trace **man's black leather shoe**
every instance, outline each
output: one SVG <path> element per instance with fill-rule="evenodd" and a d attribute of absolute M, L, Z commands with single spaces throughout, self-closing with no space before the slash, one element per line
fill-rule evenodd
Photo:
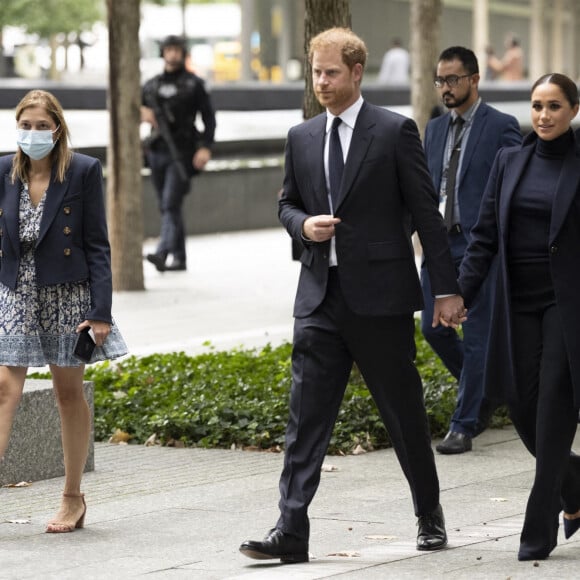
<path fill-rule="evenodd" d="M 429 514 L 421 516 L 418 519 L 417 549 L 422 551 L 437 550 L 447 546 L 447 536 L 445 528 L 445 523 L 442 509 L 440 505 L 434 511 Z"/>
<path fill-rule="evenodd" d="M 472 450 L 472 438 L 468 435 L 452 431 L 449 431 L 442 442 L 435 446 L 438 453 L 445 454 L 459 454 Z"/>
<path fill-rule="evenodd" d="M 285 533 L 278 529 L 274 528 L 268 534 L 263 541 L 254 541 L 250 540 L 242 543 L 239 549 L 241 553 L 250 558 L 262 560 L 263 559 L 274 559 L 279 558 L 282 563 L 297 563 L 309 561 L 308 549 L 308 545 L 307 541 Z"/>
<path fill-rule="evenodd" d="M 165 261 L 166 263 L 166 257 L 161 254 L 155 253 L 145 255 L 147 260 L 154 265 L 159 272 L 164 272 L 166 269 Z"/>

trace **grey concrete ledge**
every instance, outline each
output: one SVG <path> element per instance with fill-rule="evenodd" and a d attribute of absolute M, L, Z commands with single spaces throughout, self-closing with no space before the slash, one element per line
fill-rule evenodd
<path fill-rule="evenodd" d="M 59 414 L 50 380 L 27 379 L 25 385 L 22 399 L 15 418 L 8 447 L 4 460 L 0 465 L 0 485 L 7 485 L 27 481 L 36 481 L 64 476 L 64 468 Z M 85 471 L 94 471 L 94 432 L 91 430 L 90 446 Z M 92 418 L 94 414 L 94 405 L 93 398 L 94 388 L 92 382 L 85 382 L 84 387 Z"/>

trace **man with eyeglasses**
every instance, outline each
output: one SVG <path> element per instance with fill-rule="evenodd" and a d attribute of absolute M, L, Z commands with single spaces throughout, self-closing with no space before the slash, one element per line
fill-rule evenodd
<path fill-rule="evenodd" d="M 494 158 L 500 148 L 520 144 L 521 134 L 517 120 L 483 103 L 478 93 L 479 73 L 478 61 L 473 51 L 465 47 L 455 46 L 446 49 L 439 56 L 434 84 L 444 104 L 449 112 L 430 121 L 426 127 L 424 146 L 430 172 L 436 189 L 440 194 L 440 209 L 447 227 L 449 244 L 457 269 L 462 260 L 478 215 L 480 203 Z M 428 271 L 424 260 L 421 270 L 421 279 L 426 308 L 422 312 L 421 328 L 426 339 L 450 372 L 458 381 L 458 393 L 456 407 L 447 436 L 435 448 L 441 454 L 459 454 L 472 450 L 472 439 L 486 429 L 494 409 L 493 404 L 484 398 L 483 383 L 486 344 L 488 335 L 492 279 L 492 274 L 468 313 L 468 319 L 463 325 L 463 338 L 451 327 L 432 327 L 432 311 L 433 299 Z"/>

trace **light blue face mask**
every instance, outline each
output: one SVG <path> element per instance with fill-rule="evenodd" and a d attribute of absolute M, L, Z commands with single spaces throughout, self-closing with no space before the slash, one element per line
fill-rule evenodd
<path fill-rule="evenodd" d="M 54 131 L 48 130 L 31 130 L 17 129 L 17 144 L 24 153 L 34 160 L 40 160 L 47 156 L 53 150 L 56 141 L 53 141 L 53 134 L 58 128 Z"/>

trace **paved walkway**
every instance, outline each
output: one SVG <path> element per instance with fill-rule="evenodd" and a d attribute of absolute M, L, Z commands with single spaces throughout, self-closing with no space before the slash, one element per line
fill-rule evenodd
<path fill-rule="evenodd" d="M 300 266 L 291 260 L 291 241 L 282 227 L 251 232 L 239 232 L 190 237 L 187 241 L 188 268 L 186 272 L 157 272 L 154 266 L 145 261 L 145 291 L 116 293 L 113 302 L 113 314 L 133 353 L 139 355 L 155 352 L 181 350 L 191 354 L 208 351 L 207 343 L 220 350 L 241 346 L 252 347 L 292 339 L 292 306 Z M 145 243 L 145 253 L 154 250 L 154 239 Z"/>
<path fill-rule="evenodd" d="M 392 449 L 356 456 L 328 457 L 319 492 L 312 505 L 311 563 L 288 566 L 249 560 L 237 551 L 244 539 L 259 539 L 277 519 L 277 484 L 283 456 L 270 453 L 95 444 L 95 471 L 85 475 L 84 486 L 88 505 L 87 528 L 69 535 L 43 534 L 45 522 L 55 513 L 62 484 L 61 478 L 37 482 L 29 487 L 0 489 L 0 579 L 123 579 L 127 578 L 225 580 L 310 580 L 326 578 L 357 579 L 537 579 L 578 577 L 580 535 L 566 542 L 561 534 L 559 546 L 547 561 L 518 563 L 516 556 L 524 508 L 533 475 L 533 463 L 512 429 L 488 430 L 475 440 L 473 452 L 458 456 L 437 456 L 449 541 L 448 549 L 432 553 L 415 551 L 416 528 L 409 491 Z M 298 268 L 290 259 L 290 243 L 284 231 L 272 230 L 198 237 L 189 240 L 189 272 L 160 274 L 146 264 L 146 292 L 117 293 L 114 298 L 115 316 L 134 354 L 177 349 L 203 353 L 205 339 L 219 349 L 239 345 L 253 346 L 288 339 L 291 331 L 291 307 Z"/>

